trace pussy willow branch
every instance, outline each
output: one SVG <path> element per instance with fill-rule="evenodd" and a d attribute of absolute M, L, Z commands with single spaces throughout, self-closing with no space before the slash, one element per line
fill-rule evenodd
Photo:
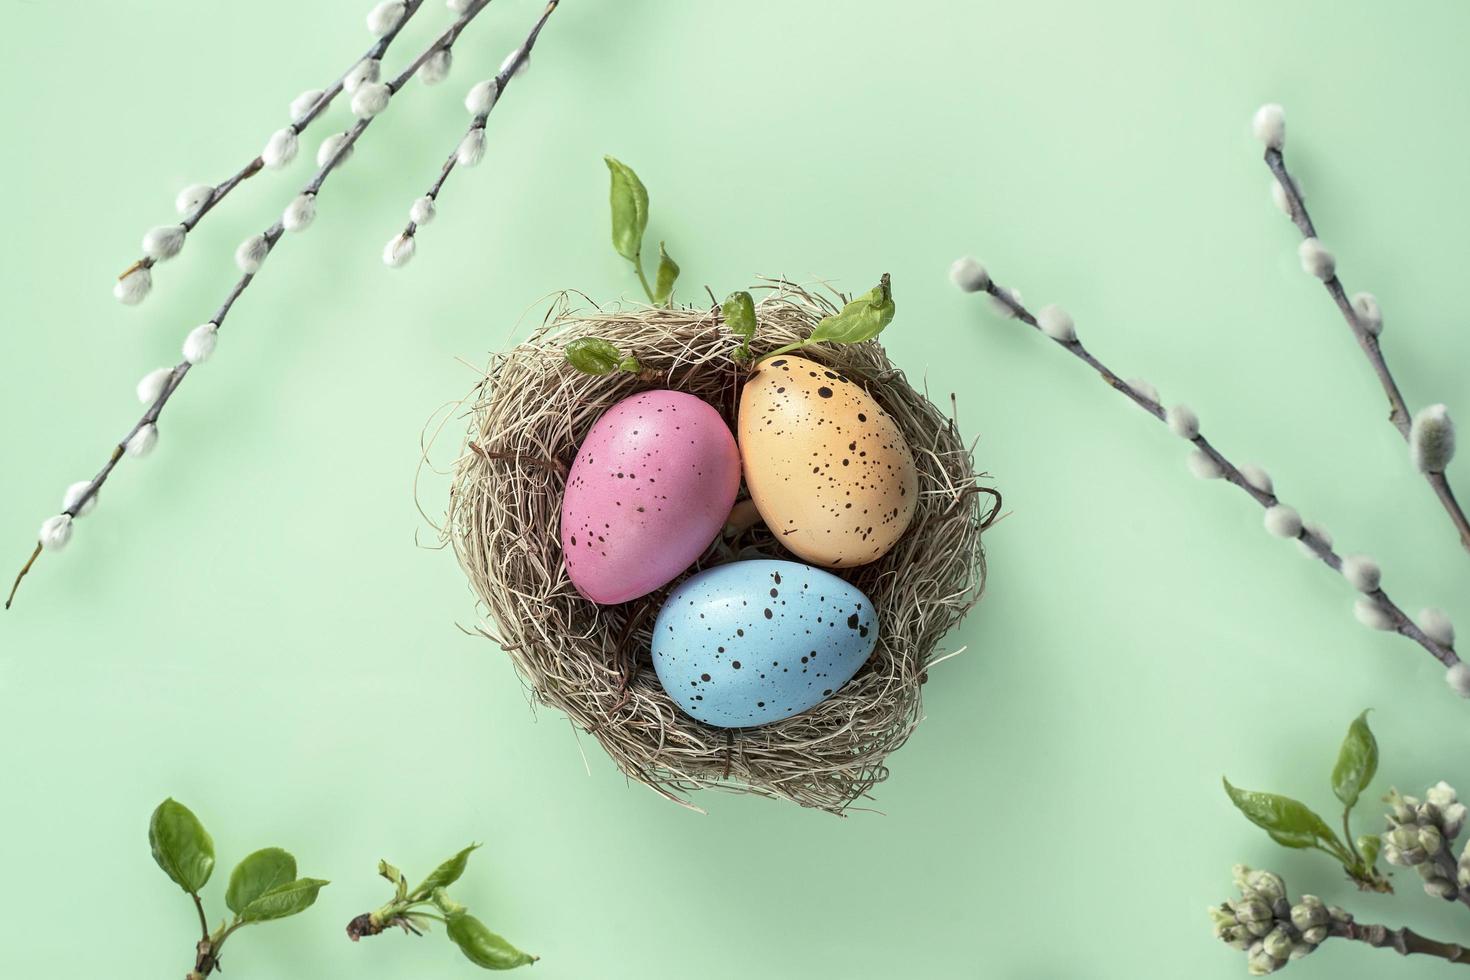
<path fill-rule="evenodd" d="M 1332 936 L 1364 943 L 1372 947 L 1392 949 L 1404 956 L 1415 954 L 1429 955 L 1454 963 L 1470 965 L 1470 950 L 1455 943 L 1443 943 L 1420 935 L 1407 928 L 1392 929 L 1383 925 L 1333 922 L 1330 931 Z"/>
<path fill-rule="evenodd" d="M 1390 405 L 1389 420 L 1407 443 L 1410 438 L 1412 415 L 1386 361 L 1379 338 L 1362 327 L 1336 271 L 1323 283 L 1373 369 Z M 1299 188 L 1287 169 L 1281 149 L 1268 146 L 1263 157 L 1282 189 L 1287 199 L 1291 219 L 1305 239 L 1318 237 Z M 1425 472 L 1425 476 L 1451 520 L 1464 548 L 1470 551 L 1470 521 L 1455 496 L 1444 472 Z"/>
<path fill-rule="evenodd" d="M 1419 644 L 1447 668 L 1459 663 L 1460 659 L 1453 649 L 1430 638 L 1380 587 L 1364 594 L 1373 599 L 1390 619 L 1393 631 Z M 1125 395 L 1141 408 L 1161 422 L 1166 422 L 1166 412 L 1163 406 L 1124 380 L 1096 358 L 1080 341 L 1048 338 L 1092 368 L 1112 387 Z M 1274 492 L 1264 491 L 1252 485 L 1235 465 L 1229 460 L 1201 434 L 1197 434 L 1190 442 L 1222 471 L 1223 479 L 1241 489 L 1265 510 L 1280 503 Z M 1324 538 L 1304 525 L 1297 537 L 1315 556 L 1335 571 L 1341 572 L 1342 559 Z M 991 280 L 985 288 L 992 298 L 1012 312 L 1016 318 L 1045 335 L 1036 319 L 1009 291 Z"/>
<path fill-rule="evenodd" d="M 300 136 L 314 120 L 324 112 L 341 92 L 349 73 L 364 60 L 381 60 L 401 31 L 418 11 L 425 0 L 406 0 L 404 15 L 392 30 L 380 38 L 331 85 L 302 117 L 293 121 L 287 128 Z M 257 155 L 235 173 L 215 187 L 209 198 L 197 211 L 185 216 L 178 223 L 188 232 L 193 231 L 206 215 L 236 187 L 245 180 L 260 172 L 265 166 L 263 156 Z M 155 259 L 146 256 L 137 260 L 117 278 L 122 279 L 139 269 L 151 269 L 155 264 Z"/>
<path fill-rule="evenodd" d="M 107 462 L 70 507 L 61 513 L 74 519 L 106 482 L 125 453 L 127 444 L 144 426 L 154 424 L 193 366 L 185 359 L 174 367 L 159 396 L 116 446 Z M 397 94 L 434 52 L 451 48 L 463 30 L 492 0 L 479 0 L 464 11 L 454 23 L 424 49 L 407 68 L 388 84 L 391 93 Z M 302 190 L 303 194 L 316 195 L 376 116 L 359 120 L 346 134 L 335 154 L 325 162 Z M 258 273 L 245 273 L 234 285 L 209 321 L 219 329 L 236 301 L 250 285 Z M 6 610 L 11 607 L 17 590 L 41 554 L 42 548 L 39 543 L 18 574 L 5 604 Z M 285 230 L 279 219 L 262 234 L 272 251 Z"/>
<path fill-rule="evenodd" d="M 502 68 L 495 78 L 497 93 L 496 100 L 487 111 L 476 115 L 468 128 L 442 166 L 441 172 L 425 194 L 431 201 L 437 201 L 437 197 L 457 164 L 459 145 L 471 134 L 486 127 L 489 115 L 499 102 L 511 80 L 527 60 L 545 24 L 561 0 L 549 0 L 548 4 L 525 41 L 517 51 L 516 57 Z M 415 237 L 418 224 L 410 219 L 403 232 L 403 238 L 408 239 Z"/>

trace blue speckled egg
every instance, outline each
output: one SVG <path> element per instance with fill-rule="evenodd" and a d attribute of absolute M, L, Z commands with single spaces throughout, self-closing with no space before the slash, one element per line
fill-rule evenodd
<path fill-rule="evenodd" d="M 870 655 L 877 641 L 876 614 L 871 602 L 856 588 L 829 572 L 798 563 L 778 560 L 747 560 L 710 569 L 685 580 L 670 595 L 657 616 L 652 645 L 653 662 L 660 681 L 679 706 L 695 719 L 720 728 L 753 727 L 784 719 L 817 705 L 849 681 Z"/>

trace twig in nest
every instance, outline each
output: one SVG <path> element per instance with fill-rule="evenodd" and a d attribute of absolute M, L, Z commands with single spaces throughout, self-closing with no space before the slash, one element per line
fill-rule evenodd
<path fill-rule="evenodd" d="M 527 454 L 504 451 L 491 451 L 474 442 L 469 442 L 468 447 L 479 456 L 488 461 L 502 460 L 519 462 L 545 469 L 565 478 L 568 472 L 567 466 L 558 460 Z"/>

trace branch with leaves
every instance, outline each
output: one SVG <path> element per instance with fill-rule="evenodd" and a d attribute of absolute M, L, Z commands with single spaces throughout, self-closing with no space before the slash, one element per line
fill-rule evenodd
<path fill-rule="evenodd" d="M 1390 406 L 1389 420 L 1409 446 L 1411 461 L 1429 483 L 1449 517 L 1463 547 L 1470 551 L 1470 524 L 1444 473 L 1455 449 L 1455 430 L 1445 404 L 1432 405 L 1412 415 L 1383 353 L 1380 338 L 1385 320 L 1376 296 L 1363 291 L 1349 298 L 1337 272 L 1335 255 L 1322 244 L 1299 186 L 1287 169 L 1284 156 L 1285 115 L 1281 105 L 1267 104 L 1259 109 L 1252 120 L 1256 137 L 1265 145 L 1264 161 L 1273 174 L 1272 197 L 1278 207 L 1292 220 L 1302 236 L 1298 251 L 1304 271 L 1321 281 L 1373 369 Z"/>
<path fill-rule="evenodd" d="M 211 878 L 215 863 L 213 840 L 192 811 L 170 798 L 156 808 L 149 823 L 149 841 L 156 864 L 193 900 L 202 936 L 196 945 L 193 969 L 187 974 L 187 980 L 202 980 L 221 969 L 220 960 L 224 944 L 233 934 L 248 926 L 293 916 L 309 908 L 328 881 L 298 877 L 295 857 L 278 847 L 265 848 L 248 855 L 232 870 L 225 897 L 226 906 L 234 915 L 211 930 L 200 893 Z"/>
<path fill-rule="evenodd" d="M 538 958 L 522 951 L 490 930 L 463 905 L 450 898 L 445 890 L 460 879 L 466 868 L 469 857 L 480 845 L 471 844 L 441 864 L 415 887 L 410 888 L 407 879 L 399 869 L 385 861 L 379 861 L 378 874 L 394 885 L 394 898 L 375 911 L 354 916 L 345 929 L 353 943 L 396 927 L 416 936 L 423 936 L 435 921 L 444 926 L 446 935 L 470 961 L 483 968 L 494 970 L 506 970 L 535 963 Z"/>
<path fill-rule="evenodd" d="M 672 305 L 673 289 L 681 269 L 668 254 L 663 241 L 659 245 L 659 261 L 653 285 L 649 283 L 642 262 L 643 242 L 649 218 L 649 196 L 646 188 L 633 169 L 612 156 L 604 156 L 610 175 L 610 201 L 612 224 L 612 239 L 615 250 L 632 264 L 649 302 L 656 307 Z"/>

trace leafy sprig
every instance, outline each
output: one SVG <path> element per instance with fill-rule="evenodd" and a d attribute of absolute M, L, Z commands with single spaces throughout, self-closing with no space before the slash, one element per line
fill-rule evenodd
<path fill-rule="evenodd" d="M 639 361 L 631 355 L 623 355 L 615 345 L 605 339 L 593 337 L 582 337 L 569 342 L 564 351 L 567 361 L 577 370 L 587 374 L 600 376 L 615 372 L 637 373 L 642 369 Z"/>
<path fill-rule="evenodd" d="M 201 930 L 201 939 L 196 945 L 195 967 L 188 975 L 188 980 L 202 980 L 220 968 L 220 952 L 227 939 L 244 926 L 293 916 L 310 907 L 327 882 L 316 878 L 298 878 L 295 858 L 287 851 L 274 847 L 259 850 L 242 859 L 231 873 L 225 897 L 226 905 L 235 916 L 211 931 L 200 893 L 212 876 L 215 865 L 214 842 L 195 814 L 185 806 L 169 797 L 154 810 L 149 825 L 149 842 L 155 862 L 194 902 Z"/>
<path fill-rule="evenodd" d="M 663 241 L 659 245 L 659 260 L 653 284 L 649 282 L 644 270 L 642 259 L 643 242 L 649 218 L 649 196 L 646 188 L 632 168 L 611 156 L 604 156 L 610 175 L 610 200 L 613 244 L 616 251 L 632 264 L 647 297 L 654 306 L 671 306 L 674 285 L 681 269 L 669 255 Z"/>
<path fill-rule="evenodd" d="M 785 345 L 763 355 L 762 359 L 798 350 L 814 343 L 856 344 L 875 338 L 891 323 L 896 311 L 889 274 L 883 273 L 878 285 L 845 305 L 842 310 L 819 321 L 806 339 Z"/>
<path fill-rule="evenodd" d="M 463 875 L 470 856 L 480 845 L 476 843 L 466 847 L 442 863 L 414 888 L 409 888 L 407 879 L 399 869 L 385 861 L 379 861 L 378 873 L 395 887 L 393 899 L 375 911 L 357 916 L 347 924 L 347 934 L 354 943 L 364 937 L 375 936 L 394 926 L 418 936 L 430 930 L 432 921 L 444 925 L 447 936 L 471 962 L 485 969 L 506 970 L 535 963 L 538 958 L 520 950 L 490 929 L 464 906 L 450 898 L 445 890 Z"/>

